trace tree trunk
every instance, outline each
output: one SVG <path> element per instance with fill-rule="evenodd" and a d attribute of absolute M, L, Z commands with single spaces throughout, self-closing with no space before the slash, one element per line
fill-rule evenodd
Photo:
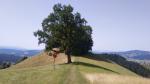
<path fill-rule="evenodd" d="M 71 60 L 71 55 L 69 54 L 67 54 L 67 62 L 68 64 L 73 62 Z"/>
<path fill-rule="evenodd" d="M 66 48 L 65 53 L 67 56 L 67 63 L 69 63 L 67 64 L 72 63 L 71 58 L 70 50 L 68 48 L 67 50 Z"/>

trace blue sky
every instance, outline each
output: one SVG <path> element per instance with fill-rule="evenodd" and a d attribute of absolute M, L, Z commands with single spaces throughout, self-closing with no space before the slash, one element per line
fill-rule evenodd
<path fill-rule="evenodd" d="M 145 50 L 150 51 L 150 0 L 0 0 L 0 46 L 9 46 L 25 48 L 30 49 L 40 49 L 44 48 L 44 45 L 42 45 L 38 46 L 38 39 L 33 36 L 33 32 L 37 30 L 37 29 L 41 29 L 41 23 L 43 19 L 47 17 L 50 12 L 52 12 L 52 8 L 55 3 L 70 4 L 74 7 L 74 11 L 76 12 L 77 11 L 81 13 L 82 17 L 84 17 L 88 22 L 88 24 L 92 26 L 93 30 L 93 35 L 92 35 L 94 42 L 93 50 L 96 51 L 102 51 L 106 50 L 115 51 L 134 50 L 136 49 L 141 50 Z"/>

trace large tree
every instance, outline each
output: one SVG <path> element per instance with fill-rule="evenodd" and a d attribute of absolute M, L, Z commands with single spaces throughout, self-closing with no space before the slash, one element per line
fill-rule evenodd
<path fill-rule="evenodd" d="M 93 43 L 91 35 L 92 33 L 92 29 L 88 24 L 87 26 L 87 22 L 83 17 L 82 19 L 80 13 L 74 13 L 73 11 L 73 7 L 69 5 L 63 5 L 63 6 L 60 4 L 55 4 L 53 8 L 53 12 L 49 14 L 49 16 L 43 20 L 42 25 L 42 30 L 39 30 L 33 33 L 37 38 L 38 36 L 39 44 L 43 43 L 45 44 L 45 48 L 46 50 L 50 50 L 53 48 L 59 47 L 60 49 L 64 51 L 64 52 L 67 56 L 68 60 L 68 63 L 71 63 L 71 54 L 76 54 L 80 55 L 81 54 L 86 54 L 89 50 L 93 49 L 91 48 L 93 44 Z"/>

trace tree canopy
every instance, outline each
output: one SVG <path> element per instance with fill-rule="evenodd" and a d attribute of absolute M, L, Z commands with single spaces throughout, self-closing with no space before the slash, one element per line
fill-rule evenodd
<path fill-rule="evenodd" d="M 35 32 L 34 33 L 34 34 L 37 38 L 38 36 L 39 44 L 43 43 L 45 44 L 45 48 L 46 50 L 50 50 L 53 48 L 59 47 L 62 51 L 64 51 L 68 58 L 68 63 L 71 63 L 71 59 L 70 55 L 73 54 L 79 55 L 88 53 L 88 51 L 92 49 L 93 42 L 92 39 L 92 29 L 88 24 L 87 26 L 87 21 L 83 18 L 81 16 L 79 12 L 75 13 L 73 12 L 73 8 L 71 5 L 67 5 L 56 4 L 53 8 L 53 12 L 49 14 L 49 16 L 43 20 L 42 25 L 42 29 Z"/>

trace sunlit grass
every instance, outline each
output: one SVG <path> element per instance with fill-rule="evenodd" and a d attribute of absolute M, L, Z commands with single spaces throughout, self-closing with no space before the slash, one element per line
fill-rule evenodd
<path fill-rule="evenodd" d="M 134 76 L 126 76 L 114 74 L 104 74 L 100 73 L 102 74 L 87 74 L 84 76 L 88 79 L 91 84 L 150 84 L 150 79 L 140 77 Z"/>

